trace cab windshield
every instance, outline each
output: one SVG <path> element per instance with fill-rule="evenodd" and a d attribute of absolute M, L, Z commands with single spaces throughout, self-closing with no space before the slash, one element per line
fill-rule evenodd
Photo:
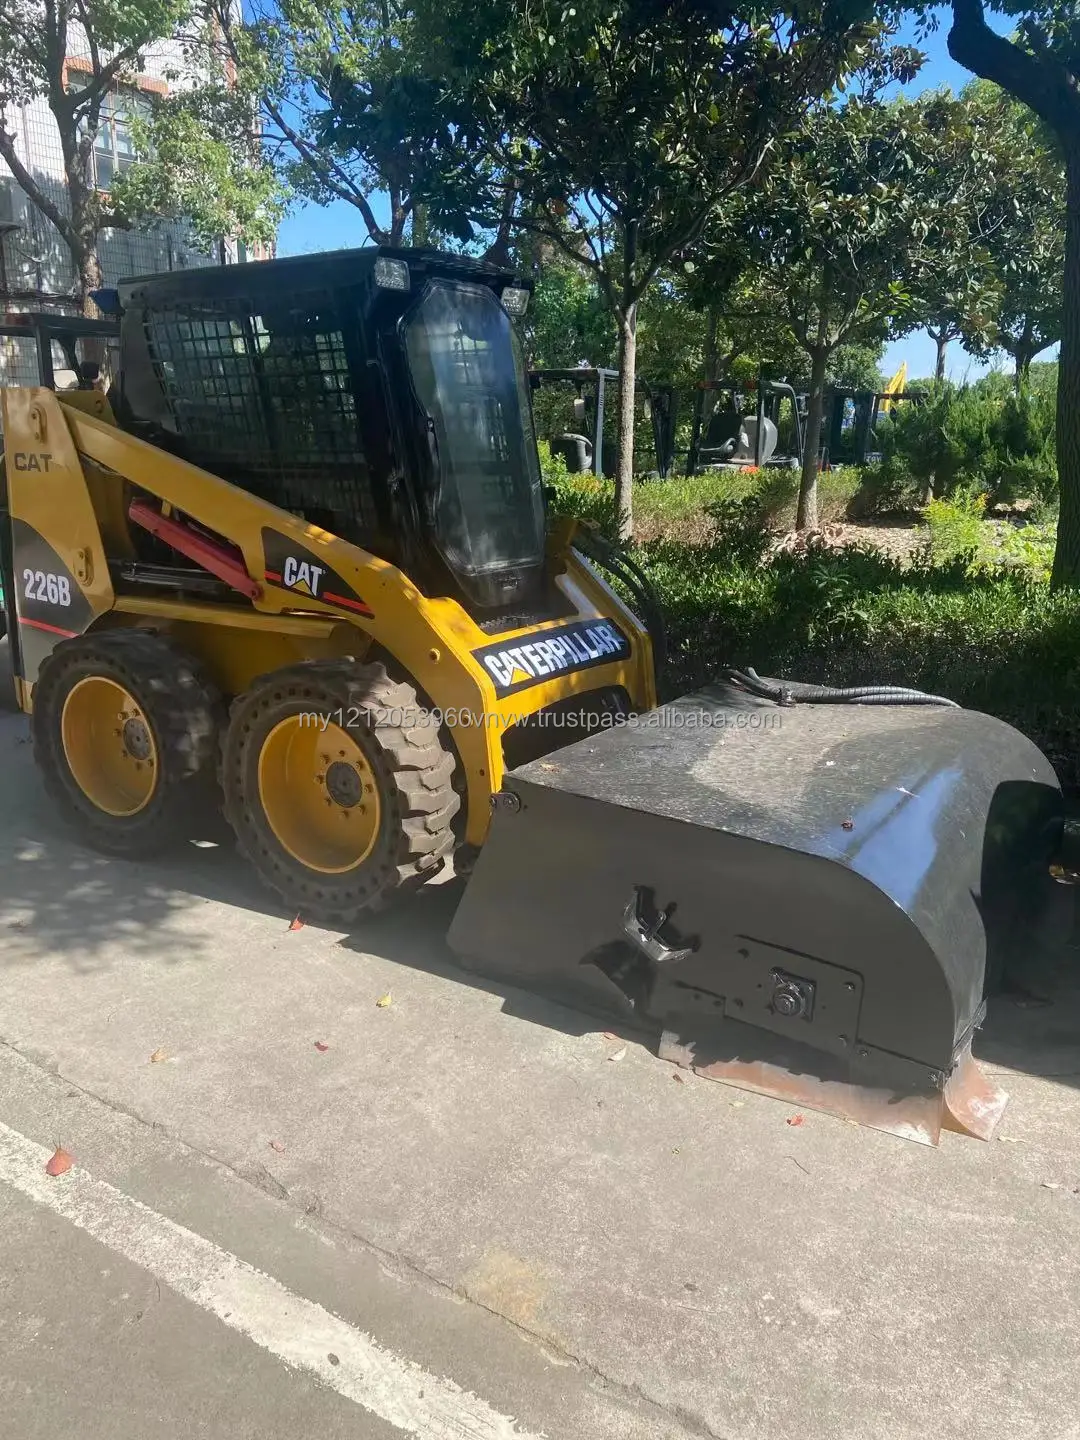
<path fill-rule="evenodd" d="M 433 281 L 405 320 L 405 345 L 415 391 L 428 420 L 438 474 L 434 521 L 436 543 L 453 570 L 464 578 L 539 566 L 543 561 L 544 531 L 540 473 L 523 361 L 510 318 L 489 288 Z"/>

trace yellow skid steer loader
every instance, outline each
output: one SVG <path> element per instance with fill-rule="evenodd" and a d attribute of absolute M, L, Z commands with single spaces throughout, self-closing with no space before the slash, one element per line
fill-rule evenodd
<path fill-rule="evenodd" d="M 661 1033 L 661 1054 L 710 1074 L 933 1143 L 943 1125 L 988 1136 L 1004 1102 L 970 1058 L 987 974 L 1043 915 L 1062 805 L 1053 769 L 1032 744 L 1000 722 L 906 690 L 830 692 L 742 675 L 658 709 L 655 673 L 664 630 L 654 595 L 634 560 L 545 510 L 526 372 L 514 328 L 531 292 L 519 275 L 462 257 L 380 248 L 133 279 L 98 301 L 121 317 L 120 369 L 110 389 L 2 391 L 6 489 L 0 496 L 0 560 L 19 703 L 31 716 L 36 759 L 53 802 L 92 845 L 135 858 L 192 835 L 212 807 L 222 805 L 244 854 L 291 911 L 346 927 L 455 856 L 479 857 L 448 939 L 466 966 Z"/>

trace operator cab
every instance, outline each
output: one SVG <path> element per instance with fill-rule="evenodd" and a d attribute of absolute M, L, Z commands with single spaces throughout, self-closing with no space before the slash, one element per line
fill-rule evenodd
<path fill-rule="evenodd" d="M 524 360 L 512 317 L 524 313 L 532 286 L 514 273 L 465 257 L 380 247 L 151 276 L 122 283 L 111 303 L 122 312 L 121 377 L 113 405 L 124 428 L 406 569 L 430 593 L 452 593 L 481 618 L 520 611 L 536 615 L 559 598 L 545 591 L 545 527 L 541 480 Z"/>

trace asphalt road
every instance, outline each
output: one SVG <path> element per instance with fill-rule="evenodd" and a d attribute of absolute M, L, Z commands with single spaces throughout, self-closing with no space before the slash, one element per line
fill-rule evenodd
<path fill-rule="evenodd" d="M 790 1106 L 673 1072 L 638 1043 L 606 1038 L 589 1020 L 515 992 L 485 988 L 456 971 L 442 943 L 458 882 L 431 887 L 410 907 L 347 936 L 289 925 L 225 847 L 190 847 L 168 860 L 120 865 L 79 848 L 52 819 L 34 770 L 21 716 L 0 712 L 0 1433 L 18 1440 L 68 1433 L 85 1440 L 157 1437 L 376 1437 L 672 1440 L 709 1435 L 731 1440 L 1062 1440 L 1080 1436 L 1080 993 L 1068 955 L 1053 1006 L 1001 1003 L 980 1045 L 1013 1097 L 998 1139 L 988 1145 L 947 1135 L 936 1151 L 814 1114 L 792 1128 Z M 75 1159 L 68 1173 L 50 1179 L 44 1163 L 58 1144 Z"/>

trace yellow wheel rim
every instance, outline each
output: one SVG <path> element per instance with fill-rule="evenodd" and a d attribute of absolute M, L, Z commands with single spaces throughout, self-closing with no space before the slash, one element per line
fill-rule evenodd
<path fill-rule="evenodd" d="M 131 817 L 144 809 L 155 792 L 159 770 L 157 747 L 153 731 L 138 701 L 121 684 L 102 676 L 88 676 L 77 683 L 66 696 L 61 717 L 61 737 L 64 755 L 72 777 L 91 803 L 103 813 L 118 818 Z"/>
<path fill-rule="evenodd" d="M 281 846 L 305 868 L 324 874 L 339 874 L 355 869 L 371 855 L 379 832 L 381 806 L 376 776 L 367 757 L 347 731 L 331 723 L 324 731 L 316 724 L 305 724 L 306 716 L 294 715 L 278 723 L 266 737 L 259 756 L 258 773 L 259 799 L 268 823 Z"/>

